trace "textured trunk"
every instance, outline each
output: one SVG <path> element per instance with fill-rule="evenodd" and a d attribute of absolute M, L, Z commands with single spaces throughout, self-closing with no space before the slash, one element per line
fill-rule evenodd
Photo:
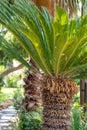
<path fill-rule="evenodd" d="M 71 81 L 71 80 L 59 77 L 55 79 L 47 77 L 48 78 L 45 78 L 43 82 L 43 86 L 45 86 L 42 91 L 43 107 L 43 122 L 44 120 L 43 126 L 43 130 L 70 130 L 71 124 L 70 125 L 71 120 L 70 122 L 71 117 L 70 113 L 71 109 L 71 106 L 73 99 L 74 94 L 77 93 L 77 85 Z"/>
<path fill-rule="evenodd" d="M 25 85 L 24 86 L 24 96 L 25 96 L 22 102 L 23 105 L 27 112 L 28 111 L 35 110 L 39 107 L 38 106 L 42 105 L 42 100 L 40 88 L 38 83 L 40 79 L 40 75 L 34 73 L 30 71 L 27 71 L 27 76 L 28 77 L 24 78 Z"/>
<path fill-rule="evenodd" d="M 36 73 L 37 74 L 33 73 L 35 72 L 27 71 L 26 76 L 24 79 L 25 84 L 24 87 L 24 96 L 25 96 L 22 102 L 23 106 L 25 107 L 26 111 L 36 110 L 38 107 L 38 106 L 42 105 L 42 98 L 40 89 L 39 82 L 41 78 L 41 76 L 40 75 Z M 37 67 L 33 61 L 31 60 L 30 59 L 30 64 L 38 71 L 39 71 Z"/>
<path fill-rule="evenodd" d="M 72 17 L 76 14 L 76 5 L 74 0 L 67 0 L 69 1 L 65 0 L 33 0 L 39 9 L 41 9 L 41 5 L 42 6 L 46 7 L 51 15 L 54 16 L 55 15 L 56 5 L 57 3 L 58 5 L 58 6 L 64 9 L 68 12 L 69 12 L 69 16 Z"/>

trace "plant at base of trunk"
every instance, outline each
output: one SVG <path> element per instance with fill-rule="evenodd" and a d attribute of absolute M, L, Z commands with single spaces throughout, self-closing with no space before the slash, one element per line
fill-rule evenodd
<path fill-rule="evenodd" d="M 41 87 L 42 91 L 43 107 L 43 121 L 44 119 L 43 128 L 45 130 L 66 130 L 70 129 L 70 109 L 74 94 L 78 91 L 78 89 L 76 85 L 73 81 L 73 79 L 82 78 L 86 78 L 87 76 L 87 50 L 87 16 L 84 16 L 77 21 L 73 19 L 69 19 L 67 13 L 62 9 L 58 7 L 57 7 L 56 11 L 56 15 L 54 19 L 50 16 L 48 12 L 43 6 L 42 11 L 42 12 L 31 2 L 27 3 L 27 2 L 23 0 L 23 1 L 20 0 L 15 2 L 15 4 L 9 7 L 5 0 L 4 1 L 0 1 L 0 23 L 2 24 L 11 31 L 14 35 L 20 42 L 20 44 L 30 56 L 38 67 L 39 68 L 41 68 L 39 70 L 35 70 L 35 68 L 29 64 L 21 57 L 17 54 L 17 53 L 2 36 L 0 36 L 0 40 L 1 46 L 3 49 L 8 51 L 12 54 L 15 54 L 14 57 L 25 64 L 25 65 L 35 73 L 37 72 L 41 74 L 43 78 L 39 83 Z"/>

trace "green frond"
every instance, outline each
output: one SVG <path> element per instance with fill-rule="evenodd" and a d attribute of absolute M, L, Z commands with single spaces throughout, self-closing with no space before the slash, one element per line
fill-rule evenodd
<path fill-rule="evenodd" d="M 53 53 L 50 53 L 50 48 L 48 47 L 47 38 L 46 40 L 46 35 L 45 34 L 47 33 L 44 33 L 44 29 L 45 25 L 44 27 L 40 20 L 43 20 L 37 17 L 39 16 L 37 15 L 41 15 L 42 16 L 39 10 L 36 8 L 38 10 L 35 10 L 35 6 L 32 6 L 32 4 L 29 4 L 27 9 L 26 7 L 26 1 L 25 4 L 20 1 L 22 3 L 19 4 L 19 8 L 23 10 L 24 10 L 24 4 L 25 6 L 25 11 L 23 11 L 27 13 L 29 18 L 32 18 L 30 19 L 32 22 L 34 26 L 35 24 L 34 28 L 35 26 L 35 29 L 31 35 L 35 34 L 33 33 L 37 34 L 37 37 L 39 37 L 39 43 L 36 38 L 35 40 L 36 40 L 34 43 L 34 39 L 33 42 L 33 43 L 36 49 L 40 49 L 36 51 L 40 52 L 40 54 L 39 54 L 42 58 L 41 62 L 42 62 L 49 73 L 50 73 L 51 69 L 50 59 L 50 55 Z M 33 39 L 35 38 L 33 35 Z M 45 20 L 44 16 L 43 19 Z M 47 23 L 44 24 L 47 25 Z M 29 25 L 28 25 L 29 27 L 31 26 Z M 30 31 L 32 31 L 31 29 Z M 29 38 L 31 38 L 30 36 Z M 16 9 L 15 10 L 16 12 Z"/>
<path fill-rule="evenodd" d="M 2 36 L 0 36 L 0 48 L 4 49 L 6 52 L 10 54 L 10 56 L 11 56 L 21 62 L 29 69 L 33 71 L 35 71 L 33 67 L 29 65 L 29 63 L 25 62 L 27 61 L 23 59 L 22 56 L 21 57 L 19 53 L 18 55 L 16 48 L 14 48 L 10 45 L 12 44 L 9 44 L 5 39 L 4 40 Z"/>
<path fill-rule="evenodd" d="M 20 44 L 25 50 L 28 54 L 35 62 L 42 71 L 47 74 L 52 76 L 56 76 L 59 74 L 72 78 L 78 78 L 82 77 L 86 78 L 87 76 L 86 71 L 87 73 L 87 15 L 77 20 L 75 19 L 69 20 L 68 15 L 64 10 L 58 7 L 57 7 L 56 11 L 56 15 L 53 19 L 48 12 L 43 6 L 42 8 L 42 12 L 33 4 L 35 3 L 29 2 L 28 3 L 24 0 L 20 0 L 16 1 L 14 5 L 8 6 L 6 0 L 2 1 L 0 1 L 0 23 L 5 27 L 11 32 L 13 33 L 15 37 L 19 40 Z M 3 40 L 3 47 L 9 51 L 9 53 L 11 49 L 14 49 L 6 45 L 10 45 Z M 11 54 L 13 53 L 12 51 Z M 17 59 L 17 54 L 16 57 Z"/>
<path fill-rule="evenodd" d="M 60 33 L 62 34 L 58 36 L 55 42 L 54 55 L 54 59 L 53 64 L 54 62 L 53 66 L 54 64 L 54 70 L 56 74 L 57 75 L 59 71 L 60 65 L 60 61 L 62 58 L 63 56 L 64 58 L 64 53 L 63 52 L 64 50 L 67 46 L 67 32 L 63 32 L 65 33 Z"/>
<path fill-rule="evenodd" d="M 29 10 L 25 7 L 25 10 L 23 9 L 24 5 L 26 6 L 27 3 L 25 1 L 23 5 L 23 3 L 18 3 L 19 9 L 18 7 L 18 11 L 16 7 L 16 6 L 12 8 L 15 12 L 14 14 L 13 12 L 14 16 L 14 21 L 12 17 L 11 16 L 10 21 L 8 17 L 10 15 L 10 11 L 11 9 L 9 10 L 8 6 L 4 3 L 2 3 L 6 10 L 7 7 L 7 10 L 5 12 L 9 15 L 3 15 L 3 10 L 2 13 L 0 21 L 2 22 L 3 26 L 4 25 L 22 42 L 20 43 L 31 56 L 34 60 L 35 62 L 39 64 L 39 68 L 40 66 L 42 70 L 50 74 L 52 73 L 51 65 L 49 57 L 50 56 L 47 45 L 46 44 L 46 39 L 44 35 L 43 26 L 42 28 L 40 22 L 37 17 L 32 17 L 32 13 L 34 16 L 34 10 L 30 8 L 32 4 L 31 4 L 28 6 Z M 23 23 L 22 20 L 24 19 L 25 15 L 29 20 L 30 17 L 30 24 L 28 21 L 28 25 L 25 20 L 24 22 L 23 20 Z M 16 13 L 20 13 L 19 14 L 20 17 L 24 18 L 22 19 L 18 17 Z M 23 10 L 24 10 L 25 13 L 23 17 L 23 15 L 22 12 L 19 12 Z M 31 27 L 34 27 L 30 28 L 31 26 L 31 21 L 32 22 L 34 26 Z M 27 51 L 27 45 L 29 50 L 30 47 L 30 51 Z M 40 14 L 39 12 L 41 11 L 37 10 L 37 15 L 38 13 Z M 24 38 L 26 43 L 24 43 L 24 39 L 23 41 Z M 4 16 L 4 21 L 2 17 Z M 30 14 L 28 16 L 27 13 Z M 33 30 L 33 28 L 34 28 L 35 28 L 34 31 Z M 36 52 L 35 54 L 32 52 Z M 29 12 L 30 9 L 30 13 L 28 13 Z M 21 16 L 20 15 L 22 14 L 22 16 Z M 6 23 L 8 22 L 9 24 Z M 32 44 L 29 44 L 30 43 Z"/>

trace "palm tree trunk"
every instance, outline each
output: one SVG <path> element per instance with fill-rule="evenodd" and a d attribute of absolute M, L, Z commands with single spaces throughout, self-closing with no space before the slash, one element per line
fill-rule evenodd
<path fill-rule="evenodd" d="M 45 77 L 45 79 L 43 81 L 43 86 L 41 87 L 45 86 L 42 90 L 43 109 L 43 122 L 44 120 L 43 126 L 43 130 L 70 130 L 71 124 L 70 125 L 71 120 L 70 122 L 71 117 L 70 113 L 71 109 L 71 105 L 73 100 L 74 94 L 77 93 L 77 86 L 72 80 L 65 78 L 63 78 L 59 76 L 58 78 Z"/>
<path fill-rule="evenodd" d="M 75 16 L 73 15 L 76 14 L 76 2 L 73 0 L 67 0 L 69 1 L 63 0 L 33 0 L 34 2 L 41 11 L 41 7 L 43 6 L 46 7 L 51 15 L 54 16 L 55 14 L 56 5 L 57 3 L 59 7 L 64 8 L 68 13 L 69 11 L 69 16 L 71 17 Z"/>
<path fill-rule="evenodd" d="M 23 105 L 27 112 L 31 111 L 32 110 L 36 111 L 37 108 L 42 105 L 42 98 L 40 89 L 39 82 L 41 78 L 41 75 L 30 71 L 27 71 L 26 73 L 26 77 L 24 79 L 25 84 L 24 87 L 24 98 L 22 102 Z M 31 58 L 30 63 L 33 67 L 34 68 L 39 71 L 39 70 L 33 60 Z"/>
<path fill-rule="evenodd" d="M 42 100 L 40 88 L 38 83 L 40 79 L 40 75 L 38 74 L 36 74 L 30 71 L 27 71 L 26 75 L 27 73 L 27 75 L 24 79 L 25 84 L 24 87 L 24 100 L 23 98 L 22 103 L 27 112 L 32 111 L 30 110 L 36 111 L 38 107 L 42 105 Z"/>
<path fill-rule="evenodd" d="M 56 1 L 57 0 L 33 0 L 34 2 L 41 11 L 41 8 L 42 6 L 46 7 L 51 15 L 54 16 L 55 10 L 54 12 L 56 5 L 55 7 Z"/>

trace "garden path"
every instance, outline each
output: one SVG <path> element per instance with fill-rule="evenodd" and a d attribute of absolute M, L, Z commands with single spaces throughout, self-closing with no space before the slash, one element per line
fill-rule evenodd
<path fill-rule="evenodd" d="M 17 116 L 17 113 L 13 106 L 9 106 L 8 108 L 0 110 L 0 130 L 11 130 L 11 126 L 13 120 L 14 121 Z"/>

